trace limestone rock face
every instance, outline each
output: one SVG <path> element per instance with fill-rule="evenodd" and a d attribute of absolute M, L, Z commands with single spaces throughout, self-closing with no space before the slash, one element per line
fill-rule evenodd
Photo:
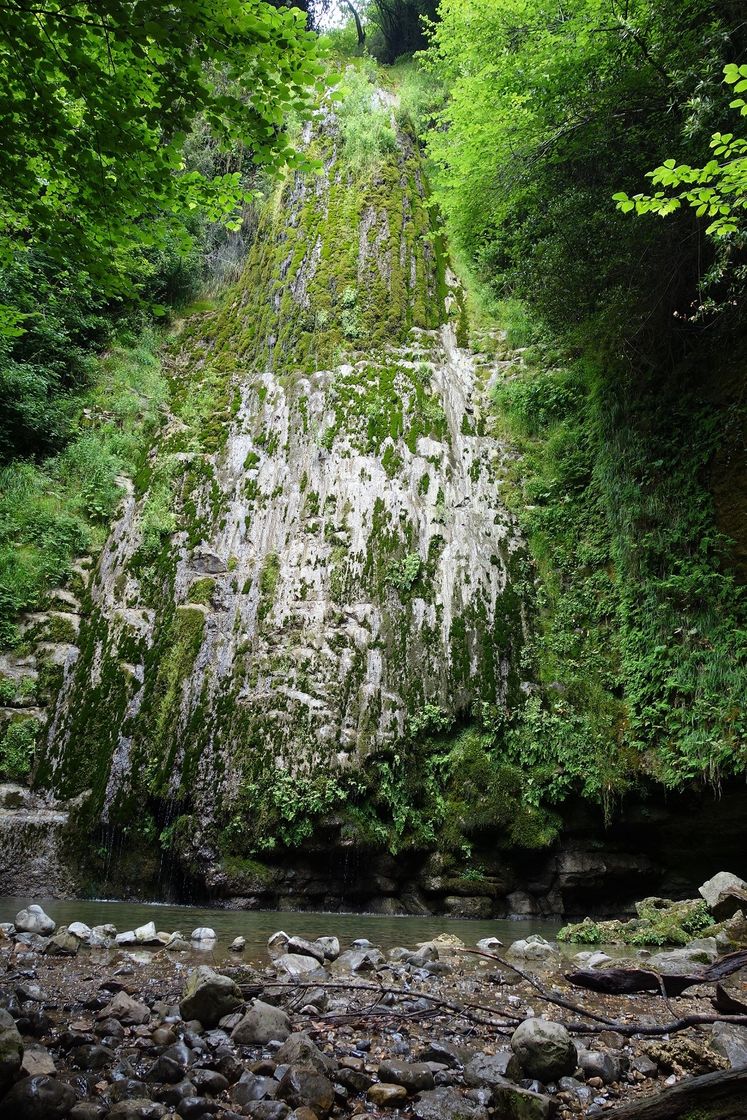
<path fill-rule="evenodd" d="M 481 704 L 503 710 L 523 697 L 519 655 L 524 638 L 522 607 L 511 582 L 523 545 L 500 496 L 500 479 L 510 451 L 487 430 L 490 364 L 459 345 L 459 289 L 434 238 L 424 176 L 416 146 L 405 132 L 366 192 L 342 162 L 335 118 L 327 111 L 305 139 L 324 169 L 317 175 L 290 175 L 264 214 L 240 281 L 217 310 L 188 320 L 166 357 L 174 389 L 163 425 L 139 488 L 123 483 L 123 504 L 89 585 L 91 609 L 81 620 L 78 654 L 66 664 L 40 774 L 62 796 L 77 794 L 82 778 L 99 792 L 102 822 L 120 824 L 145 800 L 175 807 L 189 824 L 175 834 L 191 871 L 219 863 L 218 852 L 285 839 L 282 808 L 290 799 L 317 816 L 345 803 L 346 790 L 368 774 L 367 759 L 403 749 L 413 726 L 445 725 Z M 487 906 L 483 898 L 468 900 L 475 914 Z"/>

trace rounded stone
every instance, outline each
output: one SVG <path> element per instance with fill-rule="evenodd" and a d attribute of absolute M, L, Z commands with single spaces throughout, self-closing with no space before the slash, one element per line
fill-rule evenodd
<path fill-rule="evenodd" d="M 515 1031 L 511 1040 L 511 1046 L 524 1072 L 530 1077 L 547 1083 L 574 1072 L 577 1060 L 577 1053 L 575 1045 L 565 1027 L 557 1023 L 537 1017 L 524 1020 Z"/>
<path fill-rule="evenodd" d="M 71 1086 L 50 1076 L 37 1076 L 26 1078 L 16 1083 L 3 1099 L 0 1105 L 0 1117 L 9 1120 L 60 1120 L 68 1114 L 76 1101 L 76 1095 Z"/>

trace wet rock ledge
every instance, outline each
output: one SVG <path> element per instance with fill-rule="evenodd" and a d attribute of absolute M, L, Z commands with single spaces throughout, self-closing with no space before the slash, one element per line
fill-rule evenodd
<path fill-rule="evenodd" d="M 120 934 L 110 925 L 56 927 L 40 906 L 30 906 L 1 929 L 0 962 L 0 1120 L 158 1120 L 162 1117 L 283 1120 L 395 1117 L 405 1120 L 559 1120 L 615 1114 L 620 1104 L 659 1093 L 691 1076 L 747 1066 L 747 1028 L 723 1023 L 654 1038 L 644 1037 L 676 1012 L 709 1010 L 708 992 L 697 987 L 669 1004 L 657 995 L 614 997 L 572 990 L 562 974 L 565 962 L 558 947 L 534 935 L 504 949 L 496 938 L 485 938 L 472 949 L 448 933 L 414 947 L 397 947 L 385 954 L 363 938 L 343 947 L 333 935 L 308 940 L 279 931 L 269 939 L 266 967 L 243 964 L 244 938 L 231 943 L 236 962 L 217 968 L 218 945 L 213 930 L 158 932 L 153 923 Z M 611 960 L 604 952 L 575 954 L 584 967 L 604 968 Z M 545 998 L 572 1000 L 580 1014 L 569 1013 Z M 731 983 L 744 987 L 747 975 L 737 974 Z M 577 1023 L 570 1032 L 560 1020 Z"/>

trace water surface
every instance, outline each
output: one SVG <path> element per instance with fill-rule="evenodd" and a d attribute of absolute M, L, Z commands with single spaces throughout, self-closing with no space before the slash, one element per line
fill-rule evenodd
<path fill-rule="evenodd" d="M 278 930 L 312 939 L 322 935 L 336 935 L 344 949 L 356 938 L 366 938 L 375 946 L 385 951 L 397 945 L 412 947 L 443 932 L 454 933 L 470 948 L 482 937 L 495 936 L 507 945 L 534 932 L 552 940 L 560 927 L 559 923 L 541 920 L 479 920 L 449 919 L 442 916 L 387 916 L 360 914 L 260 911 L 232 911 L 197 907 L 111 901 L 37 899 L 19 896 L 0 898 L 0 921 L 13 921 L 17 911 L 36 901 L 59 925 L 78 920 L 90 925 L 113 923 L 121 933 L 153 920 L 159 931 L 180 931 L 188 938 L 193 930 L 201 926 L 213 927 L 218 938 L 214 951 L 201 953 L 208 960 L 227 956 L 229 943 L 237 936 L 243 936 L 248 943 L 242 959 L 263 963 L 268 963 L 266 947 L 268 937 Z"/>

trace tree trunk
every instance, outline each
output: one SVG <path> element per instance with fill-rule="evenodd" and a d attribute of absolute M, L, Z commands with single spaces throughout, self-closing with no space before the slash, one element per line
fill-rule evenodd
<path fill-rule="evenodd" d="M 747 1067 L 741 1069 L 717 1072 L 686 1080 L 658 1094 L 631 1102 L 605 1114 L 611 1120 L 687 1120 L 691 1117 L 701 1120 L 744 1120 L 747 1115 Z"/>
<path fill-rule="evenodd" d="M 358 11 L 350 0 L 343 0 L 343 2 L 350 12 L 353 18 L 355 23 L 359 46 L 364 46 L 366 36 Z"/>

